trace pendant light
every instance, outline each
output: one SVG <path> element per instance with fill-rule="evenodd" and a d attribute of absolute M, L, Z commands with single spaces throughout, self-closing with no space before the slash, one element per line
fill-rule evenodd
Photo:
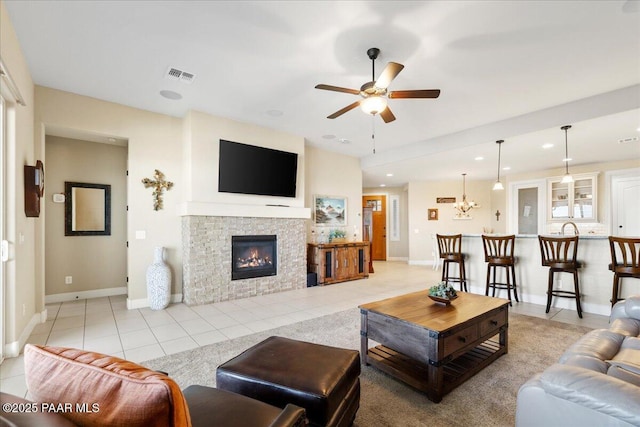
<path fill-rule="evenodd" d="M 569 183 L 573 182 L 573 178 L 571 174 L 569 172 L 568 165 L 569 161 L 568 150 L 567 131 L 573 126 L 569 125 L 566 125 L 561 127 L 562 128 L 560 129 L 565 131 L 565 168 L 566 172 L 561 181 L 563 183 Z"/>
<path fill-rule="evenodd" d="M 500 180 L 500 174 L 501 148 L 501 144 L 505 141 L 503 140 L 499 140 L 495 142 L 498 144 L 499 150 L 498 163 L 497 180 L 493 186 L 493 190 L 504 190 L 504 187 Z"/>

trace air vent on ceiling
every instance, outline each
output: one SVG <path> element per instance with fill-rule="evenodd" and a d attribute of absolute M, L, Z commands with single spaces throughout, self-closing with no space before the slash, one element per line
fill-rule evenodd
<path fill-rule="evenodd" d="M 635 137 L 630 137 L 617 140 L 619 141 L 617 142 L 621 144 L 639 141 L 640 137 L 634 136 Z"/>
<path fill-rule="evenodd" d="M 191 84 L 195 78 L 194 74 L 176 68 L 170 67 L 169 68 L 165 77 L 171 80 L 177 80 L 189 84 Z"/>

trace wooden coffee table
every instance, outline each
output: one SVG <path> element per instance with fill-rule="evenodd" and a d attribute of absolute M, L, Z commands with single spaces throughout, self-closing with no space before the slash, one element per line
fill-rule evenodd
<path fill-rule="evenodd" d="M 508 300 L 461 292 L 449 306 L 438 304 L 428 298 L 428 289 L 427 290 L 361 305 L 361 355 L 363 364 L 372 365 L 425 393 L 432 402 L 440 402 L 443 396 L 508 351 Z M 367 348 L 369 339 L 381 344 L 373 348 Z"/>

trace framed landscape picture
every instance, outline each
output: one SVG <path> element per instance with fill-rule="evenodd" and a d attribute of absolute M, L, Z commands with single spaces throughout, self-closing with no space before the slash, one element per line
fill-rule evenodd
<path fill-rule="evenodd" d="M 347 218 L 347 198 L 340 196 L 332 196 L 314 195 L 314 221 L 316 226 L 347 226 L 346 216 Z"/>

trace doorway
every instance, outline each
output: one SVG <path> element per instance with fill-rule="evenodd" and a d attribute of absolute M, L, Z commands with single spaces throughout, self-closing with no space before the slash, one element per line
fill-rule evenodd
<path fill-rule="evenodd" d="M 386 230 L 387 224 L 386 195 L 365 195 L 362 199 L 362 205 L 365 207 L 372 207 L 372 236 L 370 236 L 371 246 L 371 259 L 375 261 L 386 261 L 387 257 L 387 235 Z"/>
<path fill-rule="evenodd" d="M 612 215 L 611 234 L 615 236 L 625 237 L 634 236 L 640 236 L 640 203 L 640 170 L 627 175 L 617 176 L 613 176 L 611 180 L 612 208 Z"/>
<path fill-rule="evenodd" d="M 47 181 L 50 194 L 63 194 L 56 200 L 48 196 L 44 202 L 46 206 L 44 249 L 45 267 L 44 274 L 46 303 L 127 294 L 127 171 L 128 147 L 125 139 L 93 134 L 81 134 L 54 127 L 45 134 L 45 156 L 48 164 Z M 89 211 L 95 212 L 109 211 L 109 228 L 103 225 L 100 232 L 92 232 L 92 227 L 80 231 L 72 229 L 74 218 L 71 207 L 73 201 L 77 199 L 77 193 L 70 190 L 82 188 L 106 188 L 110 191 L 101 191 L 98 199 L 89 203 Z M 106 221 L 108 217 L 100 215 L 100 221 Z"/>

